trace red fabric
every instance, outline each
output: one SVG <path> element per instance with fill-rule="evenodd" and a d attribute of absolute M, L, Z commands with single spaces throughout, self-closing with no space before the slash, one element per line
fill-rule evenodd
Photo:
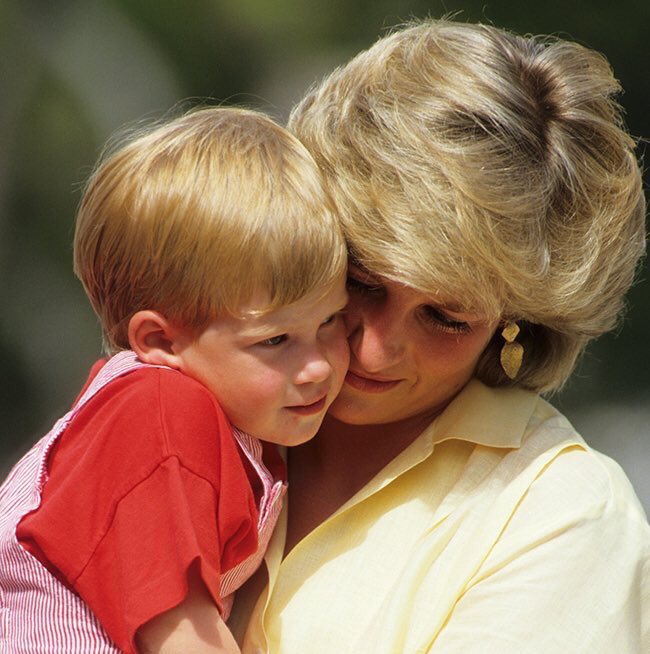
<path fill-rule="evenodd" d="M 229 423 L 215 399 L 203 386 L 177 371 L 144 367 L 110 383 L 83 407 L 56 444 L 48 462 L 49 477 L 43 489 L 41 507 L 23 519 L 16 532 L 20 542 L 88 604 L 113 640 L 125 651 L 132 651 L 135 632 L 142 624 L 180 603 L 186 592 L 186 574 L 191 563 L 198 562 L 205 584 L 219 605 L 219 576 L 256 551 L 258 514 L 249 480 Z"/>

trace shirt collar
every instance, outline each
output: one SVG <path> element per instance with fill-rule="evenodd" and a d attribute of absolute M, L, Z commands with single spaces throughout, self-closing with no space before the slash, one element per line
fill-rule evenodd
<path fill-rule="evenodd" d="M 456 439 L 463 440 L 490 447 L 505 448 L 520 448 L 526 427 L 529 423 L 540 397 L 535 393 L 517 388 L 492 388 L 473 378 L 444 411 L 425 431 L 422 435 L 432 446 L 445 440 Z"/>
<path fill-rule="evenodd" d="M 540 397 L 535 393 L 515 388 L 491 388 L 476 380 L 471 380 L 449 405 L 410 445 L 383 468 L 369 483 L 342 506 L 334 515 L 345 511 L 389 484 L 408 470 L 428 458 L 432 453 L 436 444 L 453 439 L 466 441 L 490 447 L 503 448 L 519 448 Z"/>

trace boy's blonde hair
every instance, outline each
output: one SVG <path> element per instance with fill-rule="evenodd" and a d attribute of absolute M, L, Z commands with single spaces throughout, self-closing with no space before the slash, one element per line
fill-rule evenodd
<path fill-rule="evenodd" d="M 525 358 L 516 383 L 533 390 L 548 391 L 562 386 L 587 342 L 614 327 L 645 245 L 645 206 L 634 142 L 624 130 L 620 108 L 613 99 L 620 89 L 604 57 L 577 44 L 550 38 L 520 37 L 491 26 L 431 20 L 409 26 L 382 39 L 324 80 L 293 111 L 288 126 L 303 141 L 324 171 L 354 257 L 369 270 L 430 294 L 453 298 L 494 318 L 520 321 Z M 499 352 L 504 342 L 499 330 L 479 361 L 477 376 L 490 385 L 512 384 L 499 365 Z"/>
<path fill-rule="evenodd" d="M 313 158 L 295 137 L 258 112 L 236 108 L 207 108 L 188 113 L 136 138 L 100 162 L 87 184 L 77 217 L 74 245 L 74 267 L 102 324 L 106 349 L 109 353 L 128 348 L 127 325 L 133 313 L 145 309 L 160 310 L 172 323 L 200 330 L 221 313 L 237 314 L 239 307 L 257 292 L 266 291 L 271 296 L 268 311 L 294 302 L 314 291 L 326 292 L 344 274 L 346 255 L 342 234 Z"/>

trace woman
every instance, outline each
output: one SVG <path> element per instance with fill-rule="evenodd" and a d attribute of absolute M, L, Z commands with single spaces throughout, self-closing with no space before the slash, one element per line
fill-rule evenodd
<path fill-rule="evenodd" d="M 243 652 L 267 651 L 280 654 L 442 652 L 516 652 L 650 652 L 650 528 L 626 477 L 615 463 L 589 448 L 568 422 L 538 395 L 561 387 L 587 342 L 614 327 L 644 247 L 644 205 L 639 168 L 613 96 L 620 90 L 604 57 L 575 44 L 558 40 L 516 37 L 494 27 L 433 21 L 410 26 L 385 38 L 324 80 L 293 112 L 289 125 L 316 157 L 326 173 L 350 243 L 349 305 L 346 317 L 352 356 L 346 383 L 317 439 L 290 452 L 290 507 L 267 555 L 270 582 L 256 604 L 243 641 Z"/>

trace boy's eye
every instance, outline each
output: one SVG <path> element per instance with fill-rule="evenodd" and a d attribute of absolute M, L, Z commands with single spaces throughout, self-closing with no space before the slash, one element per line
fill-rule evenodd
<path fill-rule="evenodd" d="M 321 324 L 321 326 L 326 326 L 333 323 L 342 315 L 342 311 L 339 311 L 332 314 L 324 320 Z"/>
<path fill-rule="evenodd" d="M 272 346 L 276 346 L 282 343 L 286 340 L 287 336 L 286 334 L 281 334 L 283 335 L 274 336 L 264 340 L 260 341 L 259 345 Z"/>

